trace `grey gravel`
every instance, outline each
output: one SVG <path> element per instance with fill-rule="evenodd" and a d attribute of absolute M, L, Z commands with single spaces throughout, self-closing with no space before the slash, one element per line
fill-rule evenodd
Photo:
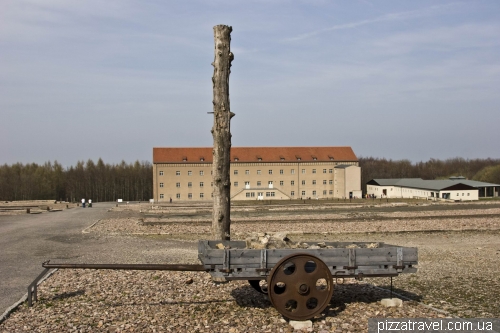
<path fill-rule="evenodd" d="M 419 247 L 419 272 L 394 278 L 394 290 L 413 301 L 404 300 L 402 307 L 382 307 L 380 299 L 389 297 L 389 279 L 377 278 L 358 281 L 352 279 L 338 280 L 330 306 L 318 317 L 312 320 L 312 332 L 367 332 L 367 318 L 386 317 L 439 318 L 452 316 L 473 317 L 500 317 L 500 303 L 494 291 L 500 289 L 498 270 L 500 266 L 500 219 L 497 211 L 491 211 L 491 216 L 485 217 L 485 209 L 463 212 L 457 220 L 442 212 L 445 219 L 425 219 L 425 206 L 422 212 L 394 214 L 395 220 L 367 222 L 362 220 L 347 222 L 330 221 L 295 223 L 291 232 L 296 241 L 309 242 L 311 236 L 317 241 L 356 241 L 379 242 Z M 271 305 L 266 295 L 258 293 L 243 280 L 222 284 L 215 284 L 208 273 L 198 272 L 59 270 L 39 286 L 39 301 L 31 308 L 23 305 L 0 325 L 0 332 L 294 332 L 293 328 Z M 163 237 L 194 238 L 210 232 L 204 224 L 144 226 L 139 223 L 144 206 L 117 207 L 110 218 L 100 220 L 88 232 L 109 236 L 124 234 L 137 237 Z M 242 239 L 254 232 L 276 232 L 290 229 L 286 221 L 274 223 L 255 223 L 235 222 L 234 227 L 235 236 Z M 168 249 L 163 249 L 166 258 L 178 257 L 181 263 L 197 263 L 196 250 L 191 248 L 170 253 Z M 412 222 L 405 222 L 404 217 L 413 217 Z"/>

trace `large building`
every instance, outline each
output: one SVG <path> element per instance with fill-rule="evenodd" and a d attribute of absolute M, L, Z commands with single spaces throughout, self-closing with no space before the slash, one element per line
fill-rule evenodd
<path fill-rule="evenodd" d="M 447 180 L 424 180 L 420 178 L 384 179 L 373 179 L 367 182 L 367 191 L 368 195 L 386 198 L 421 198 L 437 200 L 444 199 L 458 201 L 466 201 L 477 200 L 481 197 L 490 194 L 490 196 L 498 196 L 498 191 L 500 185 L 468 180 L 462 177 L 453 177 Z"/>
<path fill-rule="evenodd" d="M 232 147 L 230 160 L 231 200 L 282 200 L 312 198 L 316 199 L 361 197 L 361 172 L 357 158 L 351 147 Z M 153 148 L 153 198 L 155 202 L 184 201 L 212 200 L 212 147 L 204 148 Z"/>

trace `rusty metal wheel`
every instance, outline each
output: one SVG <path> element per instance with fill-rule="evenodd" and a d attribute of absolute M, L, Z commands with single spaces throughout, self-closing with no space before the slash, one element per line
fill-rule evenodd
<path fill-rule="evenodd" d="M 283 316 L 293 320 L 306 320 L 314 317 L 322 312 L 328 306 L 333 294 L 333 281 L 330 271 L 324 262 L 315 256 L 303 253 L 293 254 L 282 259 L 275 265 L 268 278 L 268 294 L 272 304 Z"/>
<path fill-rule="evenodd" d="M 267 294 L 268 294 L 267 283 L 267 281 L 265 280 L 248 280 L 249 284 L 257 291 L 260 293 Z"/>

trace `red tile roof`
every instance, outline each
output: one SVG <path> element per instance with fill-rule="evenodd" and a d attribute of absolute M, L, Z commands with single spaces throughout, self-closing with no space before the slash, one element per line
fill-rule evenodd
<path fill-rule="evenodd" d="M 260 157 L 260 162 L 297 162 L 300 157 L 300 161 L 339 161 L 343 162 L 348 161 L 358 161 L 358 160 L 351 147 L 231 147 L 231 162 L 258 162 Z M 203 162 L 208 163 L 212 163 L 212 147 L 188 148 L 155 147 L 153 150 L 153 163 L 198 163 Z"/>

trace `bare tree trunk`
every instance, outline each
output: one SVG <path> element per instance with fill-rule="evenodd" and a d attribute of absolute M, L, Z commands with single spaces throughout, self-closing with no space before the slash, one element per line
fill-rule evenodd
<path fill-rule="evenodd" d="M 229 79 L 231 63 L 233 59 L 233 55 L 230 50 L 230 34 L 233 28 L 223 25 L 216 25 L 214 29 L 215 53 L 215 58 L 212 64 L 214 66 L 213 85 L 213 96 L 214 124 L 212 129 L 213 141 L 213 163 L 212 167 L 213 189 L 213 210 L 212 233 L 213 239 L 230 240 L 230 151 L 231 143 L 230 120 L 235 114 L 230 112 L 229 91 Z"/>

